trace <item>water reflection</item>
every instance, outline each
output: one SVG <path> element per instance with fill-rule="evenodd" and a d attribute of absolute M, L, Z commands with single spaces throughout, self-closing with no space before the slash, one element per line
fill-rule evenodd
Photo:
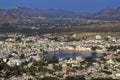
<path fill-rule="evenodd" d="M 94 52 L 95 53 L 81 53 L 75 52 L 69 53 L 71 52 L 67 53 L 69 52 L 64 52 L 60 53 L 48 54 L 45 56 L 48 60 L 49 59 L 53 57 L 67 59 L 69 58 L 76 59 L 76 57 L 81 56 L 83 58 L 92 57 L 96 58 L 95 57 L 101 56 L 99 54 Z"/>

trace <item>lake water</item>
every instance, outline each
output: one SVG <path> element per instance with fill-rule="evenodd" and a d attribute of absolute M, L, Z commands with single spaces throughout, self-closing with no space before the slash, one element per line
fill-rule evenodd
<path fill-rule="evenodd" d="M 82 58 L 93 57 L 97 57 L 101 55 L 98 53 L 82 53 L 74 52 L 70 53 L 66 52 L 64 52 L 60 53 L 48 54 L 44 57 L 48 59 L 49 59 L 53 57 L 66 59 L 69 58 L 76 59 L 76 57 L 81 56 Z"/>

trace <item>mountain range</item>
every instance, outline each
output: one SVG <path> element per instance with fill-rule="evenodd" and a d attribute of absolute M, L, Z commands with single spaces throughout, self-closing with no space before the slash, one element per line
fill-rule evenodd
<path fill-rule="evenodd" d="M 120 7 L 114 9 L 112 8 L 107 8 L 100 11 L 96 13 L 91 14 L 89 13 L 74 12 L 70 11 L 54 9 L 45 9 L 47 10 L 41 9 L 34 9 L 30 8 L 16 7 L 18 8 L 8 9 L 0 9 L 0 23 L 8 23 L 6 22 L 10 23 L 19 21 L 24 20 L 29 18 L 34 17 L 40 16 L 50 18 L 77 18 L 75 17 L 80 18 L 95 19 L 110 20 L 120 20 Z"/>
<path fill-rule="evenodd" d="M 101 19 L 115 20 L 120 20 L 120 7 L 114 9 L 112 8 L 107 8 L 102 10 L 97 13 L 96 13 L 94 17 Z"/>

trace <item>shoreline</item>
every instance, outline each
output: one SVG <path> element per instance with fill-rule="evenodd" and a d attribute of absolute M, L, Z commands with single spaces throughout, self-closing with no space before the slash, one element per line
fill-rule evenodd
<path fill-rule="evenodd" d="M 71 50 L 65 50 L 61 51 L 49 51 L 46 53 L 45 54 L 43 53 L 45 55 L 49 54 L 53 54 L 66 53 L 82 53 L 89 54 L 93 52 L 96 52 L 94 51 L 83 51 Z"/>

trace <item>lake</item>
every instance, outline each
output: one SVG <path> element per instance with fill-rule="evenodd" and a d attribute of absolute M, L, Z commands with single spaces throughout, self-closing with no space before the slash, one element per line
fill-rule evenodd
<path fill-rule="evenodd" d="M 48 59 L 49 59 L 53 57 L 66 59 L 69 58 L 76 59 L 76 57 L 81 56 L 83 58 L 91 57 L 96 58 L 94 57 L 102 56 L 98 53 L 83 53 L 73 52 L 69 53 L 67 52 L 64 52 L 60 53 L 48 54 L 44 57 Z"/>

